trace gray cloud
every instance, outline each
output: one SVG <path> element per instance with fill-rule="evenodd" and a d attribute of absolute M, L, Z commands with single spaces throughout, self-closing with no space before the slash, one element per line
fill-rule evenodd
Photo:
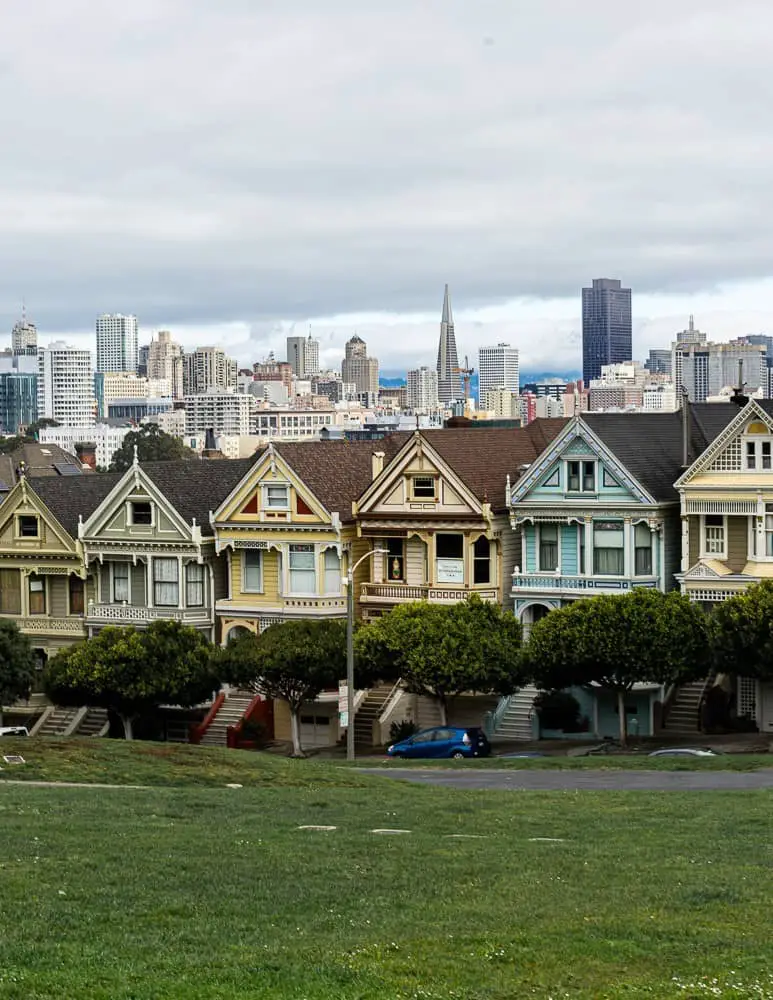
<path fill-rule="evenodd" d="M 31 0 L 6 4 L 0 38 L 0 128 L 5 139 L 0 169 L 0 319 L 8 328 L 23 296 L 41 329 L 87 331 L 101 310 L 135 311 L 146 327 L 242 323 L 276 331 L 279 322 L 358 312 L 437 312 L 443 281 L 451 281 L 458 310 L 514 299 L 578 297 L 580 286 L 599 274 L 620 275 L 639 293 L 700 291 L 722 282 L 770 275 L 768 222 L 773 204 L 769 180 L 773 159 L 769 122 L 773 9 L 761 0 L 745 3 L 653 0 L 646 5 L 514 0 L 395 0 L 386 11 L 354 0 L 295 0 L 294 4 L 248 0 L 140 0 L 135 3 Z M 410 337 L 390 338 L 384 324 L 373 329 L 373 348 L 385 360 Z M 569 337 L 573 327 L 553 324 L 553 334 Z"/>

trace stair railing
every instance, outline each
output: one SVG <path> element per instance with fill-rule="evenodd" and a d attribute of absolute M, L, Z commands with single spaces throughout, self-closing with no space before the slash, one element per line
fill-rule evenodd
<path fill-rule="evenodd" d="M 484 715 L 483 724 L 484 730 L 489 740 L 493 737 L 509 707 L 512 699 L 516 695 L 508 695 L 500 698 L 495 710 L 488 712 Z"/>
<path fill-rule="evenodd" d="M 198 745 L 214 720 L 217 714 L 226 698 L 225 692 L 221 691 L 217 695 L 210 708 L 203 720 L 199 723 L 191 725 L 189 731 L 189 743 Z"/>

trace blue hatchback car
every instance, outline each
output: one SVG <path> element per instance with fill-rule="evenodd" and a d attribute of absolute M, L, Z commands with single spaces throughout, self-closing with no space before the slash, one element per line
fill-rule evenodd
<path fill-rule="evenodd" d="M 407 739 L 387 747 L 387 755 L 396 758 L 468 758 L 489 756 L 491 751 L 490 743 L 482 729 L 474 727 L 455 728 L 451 727 L 437 727 L 424 730 Z"/>

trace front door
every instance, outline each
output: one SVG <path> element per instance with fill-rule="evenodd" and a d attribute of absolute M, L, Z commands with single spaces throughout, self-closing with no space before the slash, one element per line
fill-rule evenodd
<path fill-rule="evenodd" d="M 760 683 L 760 732 L 773 732 L 773 683 Z"/>

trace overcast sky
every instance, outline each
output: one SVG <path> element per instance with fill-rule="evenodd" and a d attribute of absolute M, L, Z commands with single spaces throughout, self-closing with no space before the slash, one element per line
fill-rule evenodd
<path fill-rule="evenodd" d="M 772 129 L 773 4 L 723 0 L 652 0 L 639 4 L 594 0 L 392 0 L 132 0 L 4 0 L 0 36 L 0 322 L 9 332 L 24 300 L 45 344 L 54 334 L 92 345 L 94 318 L 101 311 L 135 312 L 146 340 L 154 329 L 170 328 L 185 345 L 220 342 L 246 363 L 273 349 L 281 357 L 286 333 L 311 331 L 322 340 L 324 361 L 338 363 L 345 340 L 357 329 L 386 369 L 434 362 L 444 281 L 451 284 L 460 354 L 506 339 L 522 349 L 522 367 L 561 371 L 579 367 L 579 289 L 596 276 L 619 277 L 634 289 L 635 351 L 666 344 L 694 310 L 697 324 L 716 338 L 773 329 Z"/>

